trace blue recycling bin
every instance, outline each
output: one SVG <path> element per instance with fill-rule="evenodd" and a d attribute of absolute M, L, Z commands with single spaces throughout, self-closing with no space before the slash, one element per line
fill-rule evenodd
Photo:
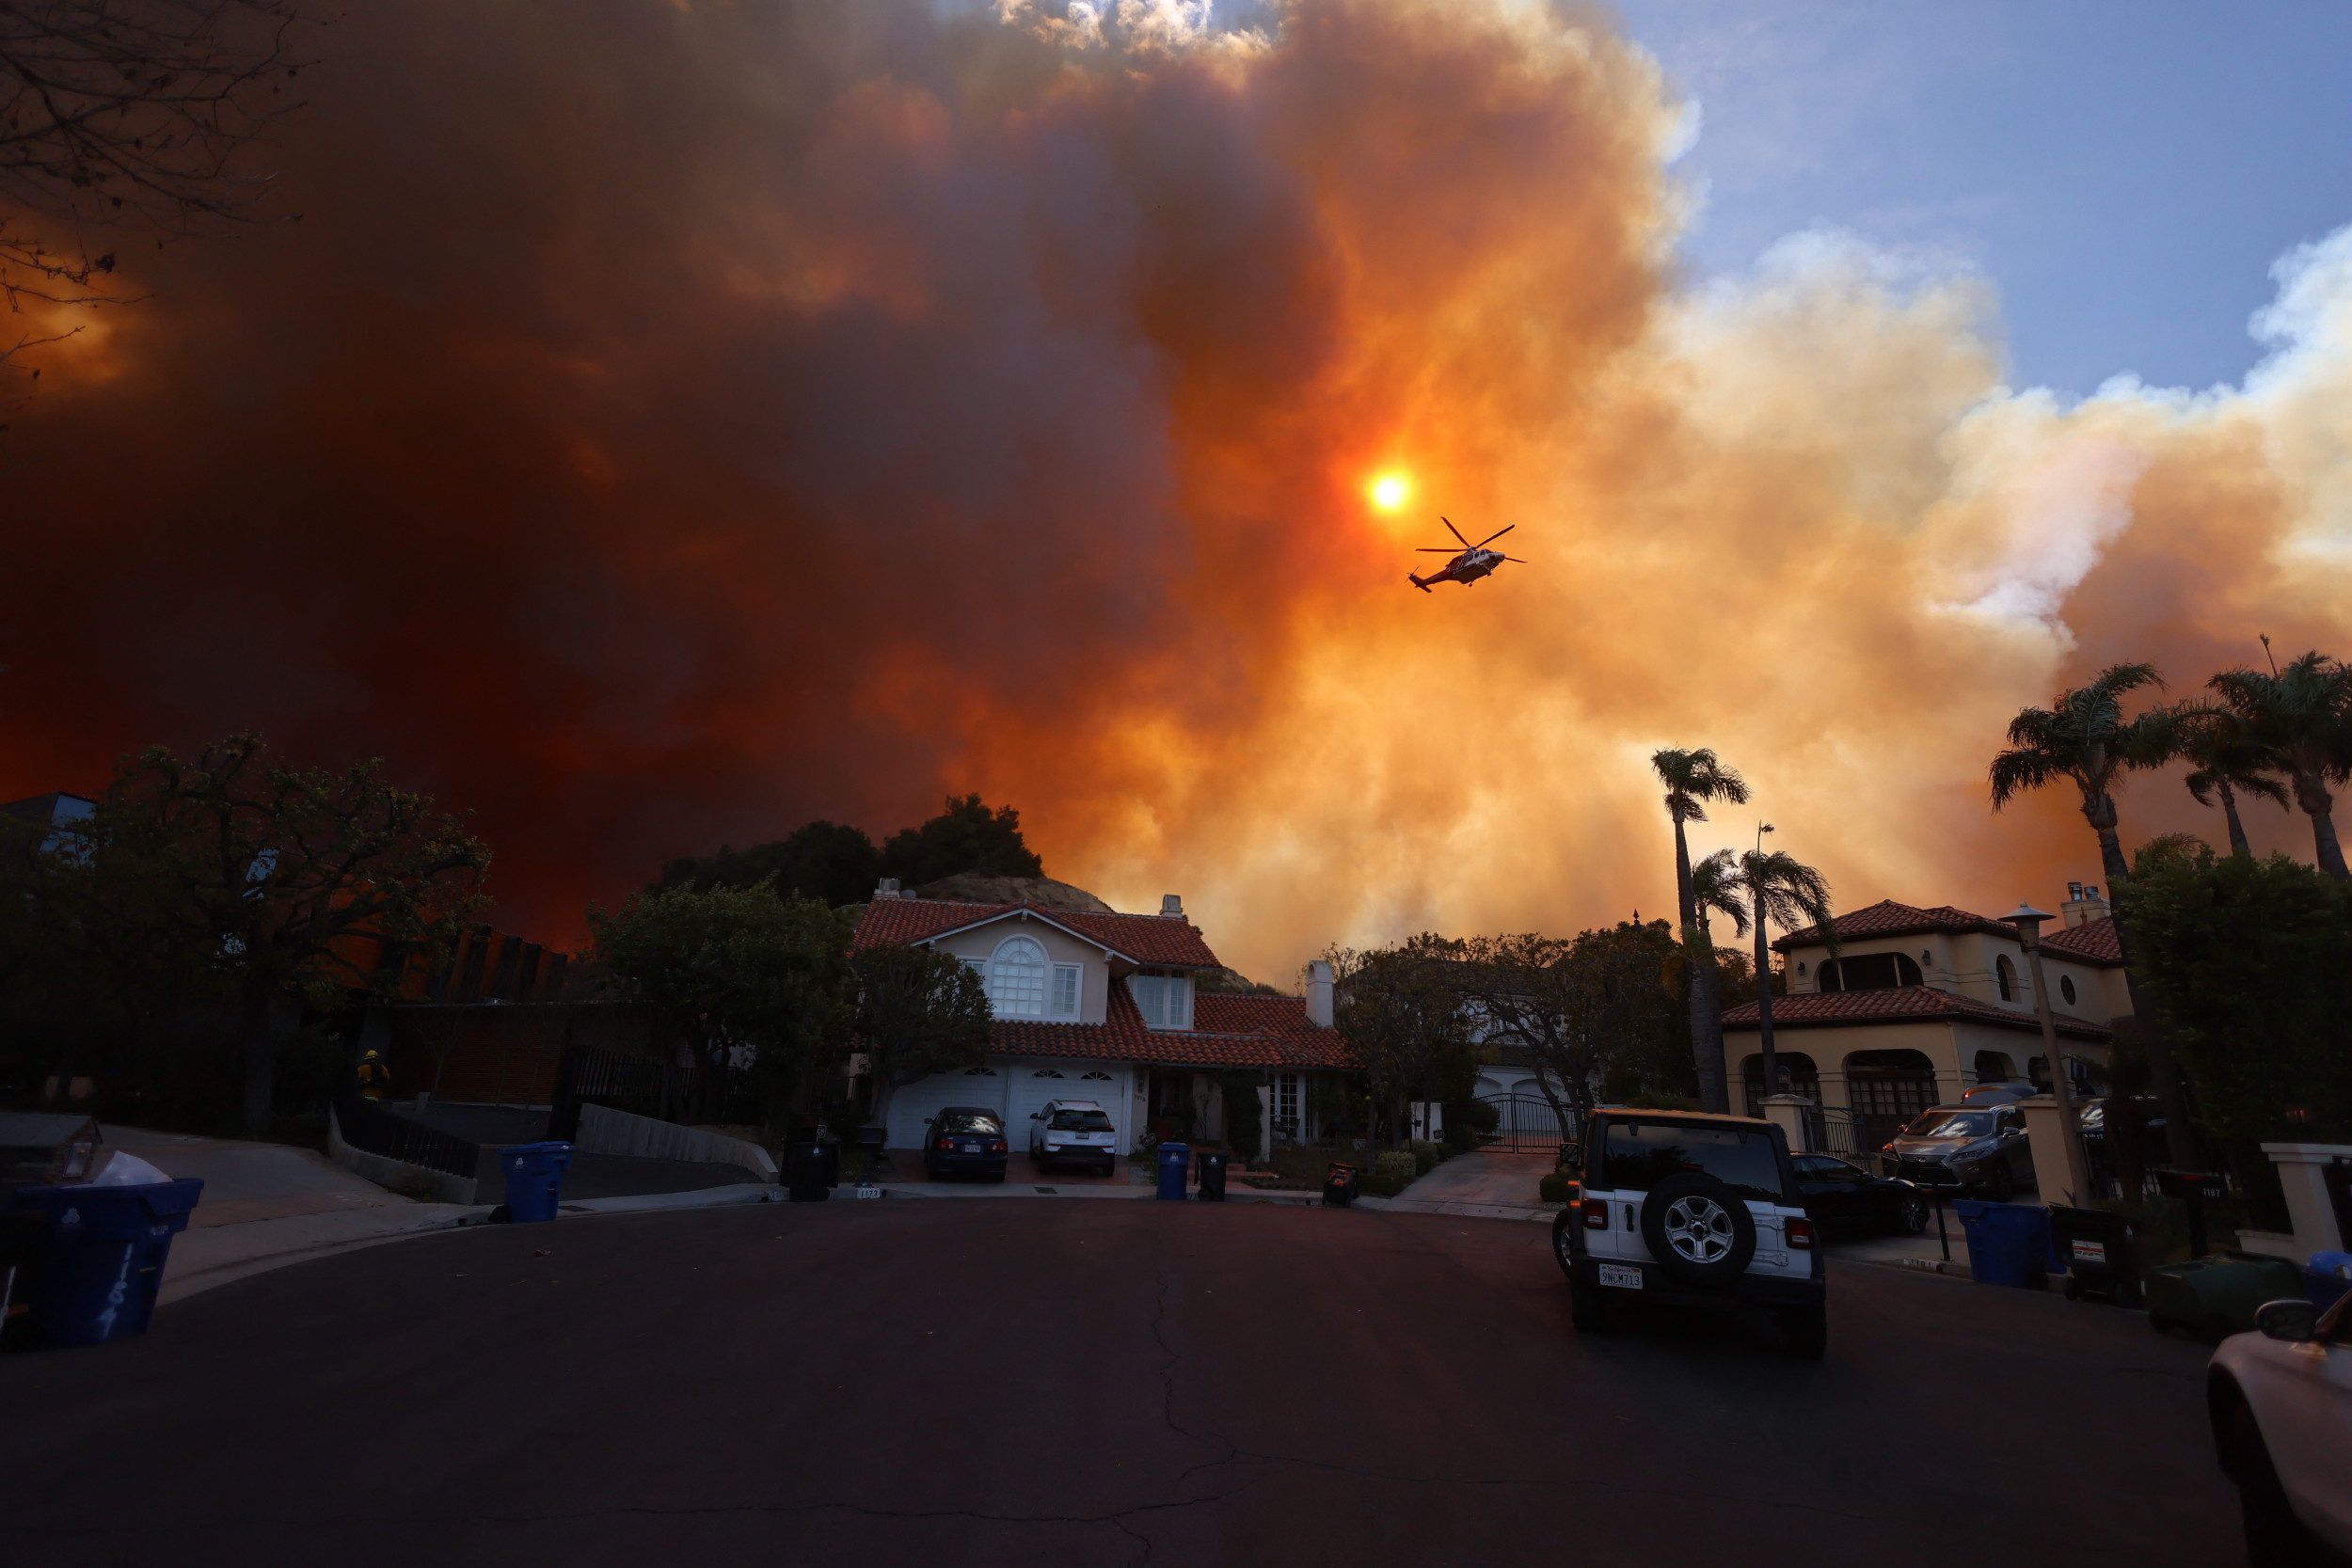
<path fill-rule="evenodd" d="M 19 1188 L 11 1205 L 37 1210 L 46 1221 L 32 1303 L 46 1345 L 88 1346 L 139 1335 L 148 1327 L 173 1236 L 185 1228 L 204 1183 L 197 1178 L 117 1186 L 84 1184 Z"/>
<path fill-rule="evenodd" d="M 1978 1282 L 2033 1289 L 2041 1289 L 2048 1273 L 2064 1273 L 2052 1249 L 2049 1212 L 2043 1208 L 1957 1198 L 1951 1205 L 1966 1234 L 1972 1277 Z"/>
<path fill-rule="evenodd" d="M 2323 1313 L 2352 1288 L 2352 1252 L 2337 1250 L 2322 1250 L 2313 1253 L 2303 1267 L 2301 1276 L 2306 1298 Z"/>
<path fill-rule="evenodd" d="M 1186 1184 L 1191 1152 L 1188 1145 L 1178 1143 L 1163 1143 L 1157 1146 L 1157 1198 L 1162 1200 L 1184 1201 L 1186 1196 Z"/>
<path fill-rule="evenodd" d="M 556 1217 L 563 1178 L 574 1150 L 569 1142 L 552 1141 L 505 1148 L 500 1152 L 508 1217 L 514 1223 L 550 1221 Z"/>

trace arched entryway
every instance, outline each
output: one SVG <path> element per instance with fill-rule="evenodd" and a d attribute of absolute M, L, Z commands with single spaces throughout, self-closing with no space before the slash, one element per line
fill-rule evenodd
<path fill-rule="evenodd" d="M 1938 1101 L 1937 1084 L 1932 1063 L 1925 1053 L 1911 1050 L 1860 1051 L 1846 1057 L 1848 1099 L 1857 1123 L 1857 1148 L 1876 1151 L 1904 1125 Z"/>
<path fill-rule="evenodd" d="M 1785 1086 L 1783 1092 L 1793 1093 L 1820 1103 L 1819 1071 L 1814 1060 L 1806 1053 L 1776 1050 L 1776 1060 Z M 1753 1117 L 1763 1115 L 1760 1102 L 1765 1094 L 1761 1053 L 1747 1055 L 1742 1064 L 1745 1091 L 1745 1114 Z"/>
<path fill-rule="evenodd" d="M 1973 1067 L 1976 1082 L 1980 1085 L 2011 1081 L 2019 1077 L 2012 1058 L 2006 1053 L 1988 1050 L 1980 1050 L 1975 1053 Z"/>

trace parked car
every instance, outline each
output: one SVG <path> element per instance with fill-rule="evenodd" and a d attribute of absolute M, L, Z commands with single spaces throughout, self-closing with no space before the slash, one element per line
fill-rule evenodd
<path fill-rule="evenodd" d="M 2103 1096 L 2085 1100 L 2078 1114 L 2086 1155 L 2095 1175 L 2109 1181 L 2117 1178 L 2107 1125 L 2110 1099 Z M 2141 1119 L 2142 1162 L 2149 1170 L 2170 1165 L 2167 1120 L 2156 1112 L 2157 1101 L 2151 1096 L 2140 1096 L 2136 1100 Z"/>
<path fill-rule="evenodd" d="M 1977 1188 L 1995 1201 L 2008 1201 L 2020 1187 L 2034 1183 L 2032 1155 L 2023 1112 L 2010 1105 L 1980 1107 L 1947 1103 L 1923 1113 L 1883 1148 L 1888 1174 L 1926 1188 Z"/>
<path fill-rule="evenodd" d="M 1805 1213 L 1822 1229 L 1847 1227 L 1915 1235 L 1923 1231 L 1930 1219 L 1930 1200 L 1915 1183 L 1903 1180 L 1873 1176 L 1850 1163 L 1826 1155 L 1801 1154 L 1792 1156 Z"/>
<path fill-rule="evenodd" d="M 1004 1181 L 1009 1159 L 1009 1145 L 1000 1115 L 992 1109 L 951 1107 L 941 1110 L 927 1126 L 924 1143 L 924 1163 L 927 1173 L 934 1179 L 951 1175 L 976 1175 L 993 1181 Z"/>
<path fill-rule="evenodd" d="M 1103 1175 L 1109 1175 L 1117 1164 L 1115 1125 L 1098 1101 L 1087 1100 L 1055 1100 L 1033 1116 L 1028 1152 L 1041 1172 L 1057 1164 L 1081 1163 L 1097 1165 Z"/>
<path fill-rule="evenodd" d="M 2031 1082 L 2024 1080 L 1982 1083 L 1963 1093 L 1961 1103 L 1970 1106 L 1980 1106 L 2009 1103 L 2034 1097 L 2043 1091 Z"/>
<path fill-rule="evenodd" d="M 1555 1257 L 1569 1281 L 1571 1320 L 1580 1333 L 1605 1330 L 1628 1308 L 1645 1302 L 1717 1305 L 1763 1312 L 1774 1318 L 1791 1353 L 1817 1360 L 1826 1352 L 1826 1280 L 1815 1226 L 1804 1211 L 1793 1163 L 1780 1127 L 1747 1117 L 1599 1107 L 1590 1116 L 1573 1199 L 1552 1225 Z"/>
<path fill-rule="evenodd" d="M 2352 1293 L 2321 1313 L 2304 1299 L 2269 1302 L 2258 1311 L 2256 1331 L 2226 1338 L 2209 1361 L 2207 1405 L 2221 1467 L 2238 1488 L 2248 1554 L 2255 1568 L 2314 1562 L 2313 1540 L 2352 1560 L 2352 1488 L 2345 1485 L 2345 1456 L 2352 1451 Z"/>

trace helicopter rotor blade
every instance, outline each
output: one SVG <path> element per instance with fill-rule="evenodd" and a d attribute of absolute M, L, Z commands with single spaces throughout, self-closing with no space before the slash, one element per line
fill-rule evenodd
<path fill-rule="evenodd" d="M 1450 521 L 1441 515 L 1441 521 L 1461 543 L 1464 548 L 1471 547 L 1467 540 Z"/>
<path fill-rule="evenodd" d="M 1515 529 L 1517 525 L 1509 525 L 1502 530 L 1479 542 L 1478 547 L 1484 547 L 1494 539 L 1499 538 Z"/>
<path fill-rule="evenodd" d="M 1416 553 L 1444 553 L 1452 555 L 1462 553 L 1456 546 L 1443 546 L 1441 547 L 1417 547 Z"/>
<path fill-rule="evenodd" d="M 1516 558 L 1505 556 L 1503 559 L 1508 562 L 1518 563 L 1531 563 L 1519 558 Z"/>

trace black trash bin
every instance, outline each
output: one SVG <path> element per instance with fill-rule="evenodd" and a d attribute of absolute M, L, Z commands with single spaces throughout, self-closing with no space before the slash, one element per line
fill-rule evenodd
<path fill-rule="evenodd" d="M 2143 1306 L 2136 1249 L 2136 1228 L 2124 1215 L 2107 1211 L 2053 1205 L 2049 1210 L 2053 1250 L 2067 1271 L 2064 1291 L 2069 1299 L 2085 1298 L 2105 1301 L 2122 1307 L 2137 1308 Z"/>
<path fill-rule="evenodd" d="M 840 1146 L 834 1142 L 805 1140 L 787 1145 L 782 1175 L 790 1202 L 826 1201 L 832 1189 L 838 1185 Z"/>
<path fill-rule="evenodd" d="M 1354 1164 L 1333 1161 L 1329 1165 L 1323 1190 L 1323 1200 L 1327 1205 L 1345 1207 L 1352 1203 L 1359 1189 L 1359 1172 Z"/>
<path fill-rule="evenodd" d="M 1224 1152 L 1202 1150 L 1197 1156 L 1199 1170 L 1199 1202 L 1221 1202 L 1226 1200 L 1227 1156 Z"/>

